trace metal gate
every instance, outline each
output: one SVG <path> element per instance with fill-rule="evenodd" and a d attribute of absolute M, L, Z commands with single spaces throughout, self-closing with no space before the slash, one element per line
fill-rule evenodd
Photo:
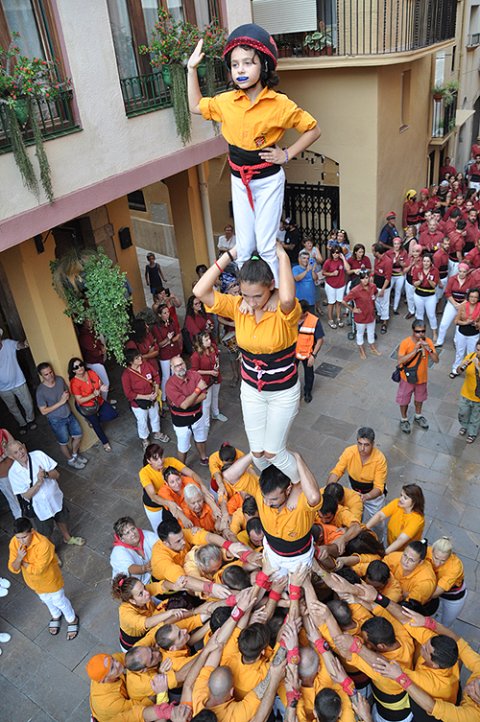
<path fill-rule="evenodd" d="M 293 218 L 305 236 L 309 236 L 324 250 L 329 231 L 333 228 L 338 228 L 340 223 L 339 212 L 339 188 L 334 186 L 327 186 L 320 184 L 294 184 L 286 183 L 284 204 L 285 216 Z"/>

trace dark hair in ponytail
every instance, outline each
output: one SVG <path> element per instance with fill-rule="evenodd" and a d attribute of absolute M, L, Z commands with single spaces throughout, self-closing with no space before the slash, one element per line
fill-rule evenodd
<path fill-rule="evenodd" d="M 243 264 L 239 274 L 239 279 L 240 283 L 244 282 L 253 283 L 258 283 L 265 286 L 270 286 L 274 279 L 273 273 L 268 263 L 256 255 L 255 255 Z"/>
<path fill-rule="evenodd" d="M 428 546 L 428 539 L 423 539 L 420 541 L 413 541 L 406 545 L 419 555 L 422 562 L 426 557 L 427 550 Z"/>

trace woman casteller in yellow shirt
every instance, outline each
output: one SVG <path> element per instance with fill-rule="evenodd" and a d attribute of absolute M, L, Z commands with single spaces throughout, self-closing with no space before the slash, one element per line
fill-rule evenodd
<path fill-rule="evenodd" d="M 386 554 L 403 549 L 411 541 L 419 541 L 422 537 L 425 523 L 424 510 L 425 501 L 422 489 L 416 484 L 403 485 L 400 497 L 393 500 L 367 521 L 366 528 L 371 529 L 388 518 L 387 531 L 387 544 Z"/>
<path fill-rule="evenodd" d="M 286 448 L 288 434 L 299 407 L 300 387 L 295 358 L 295 347 L 301 308 L 295 297 L 295 285 L 288 257 L 281 244 L 277 242 L 277 254 L 279 262 L 279 273 L 278 304 L 276 300 L 275 284 L 272 272 L 268 264 L 257 256 L 253 257 L 242 266 L 239 276 L 241 295 L 236 297 L 214 291 L 214 285 L 230 261 L 236 259 L 236 247 L 223 254 L 200 279 L 192 291 L 208 308 L 209 312 L 234 319 L 237 340 L 242 356 L 242 368 L 241 400 L 245 429 L 255 464 L 261 471 L 273 464 L 296 484 L 300 479 L 295 458 Z"/>

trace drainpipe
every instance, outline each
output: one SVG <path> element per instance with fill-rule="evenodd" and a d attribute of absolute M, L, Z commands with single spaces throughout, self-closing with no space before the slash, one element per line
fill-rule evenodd
<path fill-rule="evenodd" d="M 214 263 L 216 259 L 215 247 L 209 199 L 208 186 L 206 178 L 204 163 L 200 163 L 198 166 L 198 171 L 200 195 L 203 215 L 203 219 L 205 235 L 207 241 L 207 245 L 210 265 Z"/>

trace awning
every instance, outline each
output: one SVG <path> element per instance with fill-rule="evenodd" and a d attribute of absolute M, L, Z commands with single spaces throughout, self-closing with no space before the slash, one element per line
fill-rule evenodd
<path fill-rule="evenodd" d="M 460 127 L 464 125 L 467 121 L 476 111 L 472 109 L 457 109 L 455 123 L 456 127 Z"/>

